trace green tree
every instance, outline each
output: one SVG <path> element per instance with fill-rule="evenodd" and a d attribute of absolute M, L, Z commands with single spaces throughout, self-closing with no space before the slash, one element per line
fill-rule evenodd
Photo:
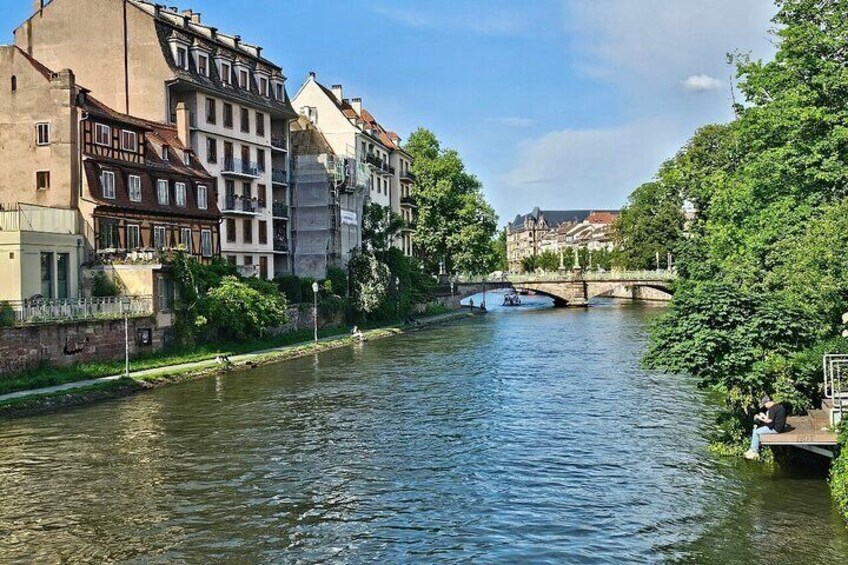
<path fill-rule="evenodd" d="M 410 136 L 405 148 L 415 159 L 413 170 L 416 176 L 413 192 L 419 207 L 416 228 L 416 244 L 420 258 L 428 272 L 436 274 L 442 261 L 448 272 L 484 273 L 491 268 L 493 238 L 497 229 L 497 216 L 484 198 L 480 181 L 473 175 L 467 172 L 459 154 L 454 150 L 443 149 L 435 135 L 427 129 L 419 129 Z"/>
<path fill-rule="evenodd" d="M 287 317 L 287 305 L 284 296 L 279 293 L 274 285 L 265 286 L 254 283 L 249 283 L 232 276 L 226 276 L 218 285 L 207 292 L 205 303 L 205 312 L 209 321 L 222 337 L 233 339 L 242 339 L 246 337 L 260 337 L 268 328 L 285 325 Z"/>
<path fill-rule="evenodd" d="M 658 253 L 663 263 L 667 262 L 668 253 L 674 252 L 679 242 L 683 239 L 684 217 L 682 198 L 678 191 L 661 180 L 657 180 L 642 185 L 631 194 L 628 203 L 615 223 L 613 230 L 620 262 L 624 267 L 632 269 L 650 269 L 656 267 L 656 257 Z"/>
<path fill-rule="evenodd" d="M 405 222 L 401 216 L 387 207 L 372 203 L 367 206 L 364 213 L 362 229 L 362 238 L 365 249 L 384 260 L 387 253 L 405 225 Z"/>
<path fill-rule="evenodd" d="M 377 311 L 387 296 L 389 286 L 390 272 L 387 266 L 379 261 L 370 253 L 359 251 L 350 260 L 349 267 L 351 278 L 351 303 L 354 309 L 365 317 Z"/>

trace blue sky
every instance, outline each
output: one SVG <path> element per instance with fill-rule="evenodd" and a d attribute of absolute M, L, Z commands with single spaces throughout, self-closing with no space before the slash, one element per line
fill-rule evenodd
<path fill-rule="evenodd" d="M 433 129 L 446 146 L 459 149 L 469 169 L 482 179 L 487 196 L 504 223 L 533 208 L 614 208 L 622 206 L 633 188 L 653 175 L 660 163 L 675 152 L 699 125 L 730 119 L 730 70 L 724 54 L 737 49 L 768 58 L 773 52 L 768 31 L 775 9 L 771 0 L 445 0 L 416 1 L 394 0 L 184 0 L 165 3 L 201 12 L 205 22 L 264 46 L 266 55 L 284 68 L 292 95 L 311 69 L 324 84 L 343 83 L 346 97 L 362 96 L 365 106 L 387 127 L 405 137 L 419 125 Z M 0 0 L 0 21 L 8 43 L 13 29 L 29 15 L 32 0 Z"/>

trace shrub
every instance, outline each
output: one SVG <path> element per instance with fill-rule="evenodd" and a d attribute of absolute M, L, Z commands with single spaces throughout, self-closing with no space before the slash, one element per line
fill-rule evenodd
<path fill-rule="evenodd" d="M 93 277 L 92 288 L 92 297 L 115 297 L 120 295 L 120 288 L 114 281 L 103 273 L 98 273 Z"/>
<path fill-rule="evenodd" d="M 337 267 L 329 267 L 327 270 L 327 278 L 326 280 L 330 282 L 332 286 L 332 291 L 336 294 L 343 296 L 347 293 L 347 277 L 344 269 Z"/>
<path fill-rule="evenodd" d="M 234 277 L 225 277 L 220 284 L 208 292 L 205 301 L 205 308 L 209 321 L 217 329 L 219 336 L 236 339 L 261 336 L 267 328 L 284 325 L 287 319 L 286 310 L 287 306 L 285 298 L 275 287 L 270 289 L 251 283 L 247 283 Z"/>
<path fill-rule="evenodd" d="M 15 325 L 15 314 L 13 309 L 11 305 L 7 302 L 3 301 L 4 302 L 0 302 L 0 327 L 7 327 Z"/>
<path fill-rule="evenodd" d="M 304 302 L 312 303 L 313 299 L 313 295 L 312 284 L 315 282 L 314 279 L 308 278 L 300 278 L 300 285 L 301 301 Z"/>
<path fill-rule="evenodd" d="M 299 278 L 293 275 L 285 275 L 276 279 L 279 291 L 285 295 L 289 303 L 301 303 L 302 301 L 301 283 Z"/>

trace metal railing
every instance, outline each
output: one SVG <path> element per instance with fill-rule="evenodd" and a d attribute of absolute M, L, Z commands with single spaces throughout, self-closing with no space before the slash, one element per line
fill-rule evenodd
<path fill-rule="evenodd" d="M 403 180 L 414 182 L 416 179 L 415 175 L 410 171 L 405 171 L 400 174 L 400 179 Z"/>
<path fill-rule="evenodd" d="M 413 206 L 417 206 L 416 200 L 414 197 L 410 196 L 403 196 L 405 197 L 401 197 L 400 201 L 401 205 Z"/>
<path fill-rule="evenodd" d="M 226 196 L 223 209 L 223 212 L 257 213 L 257 209 L 258 201 L 249 199 L 246 199 L 239 196 Z"/>
<path fill-rule="evenodd" d="M 823 357 L 824 394 L 824 398 L 830 400 L 832 413 L 830 415 L 830 423 L 834 424 L 842 420 L 845 412 L 848 407 L 848 355 L 842 354 L 828 354 Z"/>
<path fill-rule="evenodd" d="M 286 170 L 284 169 L 272 168 L 272 181 L 276 183 L 285 184 L 287 183 L 287 179 Z"/>
<path fill-rule="evenodd" d="M 273 217 L 282 218 L 289 218 L 289 208 L 287 205 L 280 203 L 273 203 L 272 208 L 272 213 Z"/>
<path fill-rule="evenodd" d="M 95 319 L 120 319 L 125 317 L 145 317 L 153 314 L 153 296 L 123 296 L 121 297 L 50 299 L 33 299 L 15 302 L 8 302 L 15 313 L 15 318 L 18 324 L 31 324 Z"/>
<path fill-rule="evenodd" d="M 271 146 L 276 149 L 285 150 L 287 149 L 286 139 L 285 137 L 271 136 Z"/>
<path fill-rule="evenodd" d="M 488 275 L 478 276 L 461 275 L 456 278 L 456 282 L 465 283 L 499 282 L 518 283 L 541 282 L 596 281 L 670 281 L 678 279 L 675 271 L 612 271 L 602 272 L 590 271 L 586 272 L 580 271 L 568 270 L 563 272 L 555 272 L 516 274 L 505 273 L 497 276 Z"/>
<path fill-rule="evenodd" d="M 228 173 L 251 176 L 256 177 L 260 177 L 262 168 L 258 163 L 244 160 L 232 157 L 225 157 L 222 169 L 222 173 Z"/>
<path fill-rule="evenodd" d="M 286 239 L 280 238 L 275 237 L 273 243 L 274 251 L 281 252 L 287 252 L 289 249 L 288 242 Z"/>

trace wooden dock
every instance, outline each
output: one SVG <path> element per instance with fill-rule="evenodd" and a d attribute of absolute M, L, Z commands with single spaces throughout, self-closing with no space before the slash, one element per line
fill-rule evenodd
<path fill-rule="evenodd" d="M 761 435 L 761 444 L 765 446 L 789 446 L 801 448 L 828 457 L 833 457 L 833 452 L 826 448 L 833 447 L 838 444 L 836 433 L 829 428 L 827 413 L 822 410 L 814 410 L 805 416 L 789 417 L 786 421 L 791 430 L 780 434 Z"/>

